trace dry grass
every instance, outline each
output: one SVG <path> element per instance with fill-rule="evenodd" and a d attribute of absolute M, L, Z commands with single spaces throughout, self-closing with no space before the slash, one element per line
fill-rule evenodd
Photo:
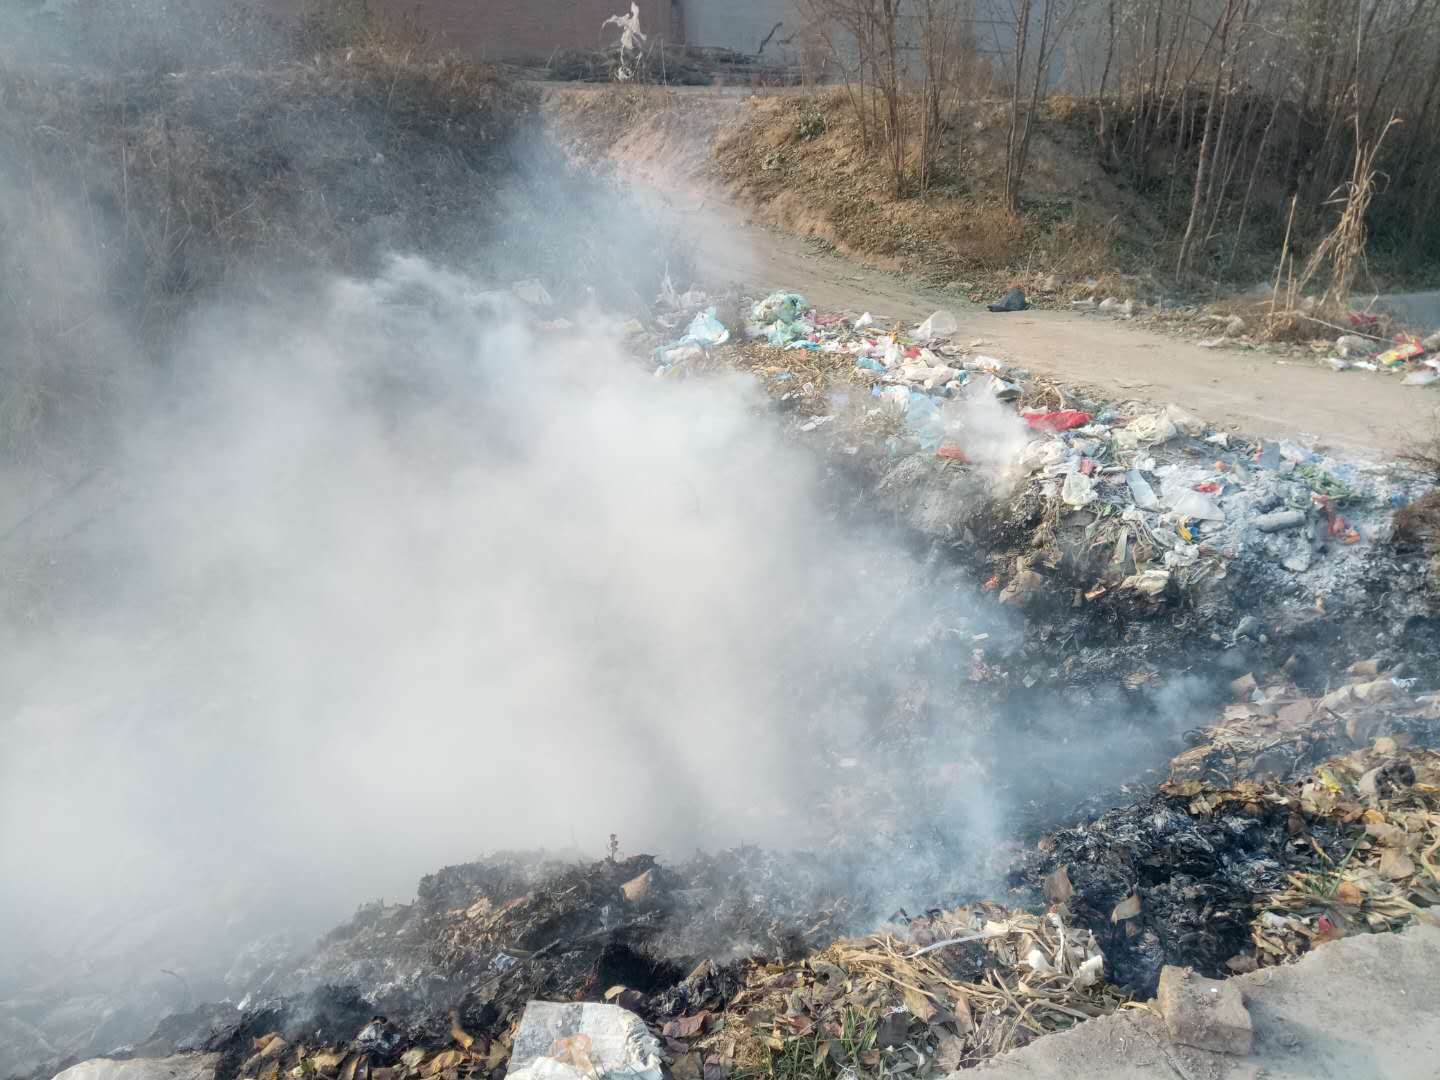
<path fill-rule="evenodd" d="M 1020 217 L 1012 217 L 1000 196 L 1000 174 L 992 167 L 1000 133 L 998 114 L 984 102 L 975 104 L 964 121 L 945 133 L 927 195 L 893 194 L 888 177 L 864 146 L 860 129 L 841 91 L 755 99 L 721 130 L 714 149 L 720 172 L 735 193 L 755 206 L 759 216 L 790 231 L 827 240 L 846 253 L 936 278 L 969 278 L 991 289 L 1003 281 L 1053 273 L 1066 278 L 1085 277 L 1111 268 L 1115 263 L 1113 214 L 1092 200 L 1087 189 L 1105 183 L 1102 173 L 1051 138 L 1058 121 L 1037 139 L 1034 198 Z"/>
<path fill-rule="evenodd" d="M 726 1011 L 724 1027 L 695 1044 L 702 1053 L 733 1060 L 741 1074 L 780 1078 L 875 1077 L 904 1073 L 911 1049 L 946 1070 L 971 1067 L 1043 1035 L 1125 1008 L 1129 996 L 1093 976 L 1098 955 L 1092 934 L 1072 922 L 1064 910 L 1041 916 L 992 903 L 940 913 L 919 929 L 894 927 L 867 938 L 842 940 L 803 961 L 784 967 L 755 967 Z M 905 1047 L 880 1047 L 874 1039 L 874 1026 L 880 1018 L 903 1012 L 906 1017 Z"/>

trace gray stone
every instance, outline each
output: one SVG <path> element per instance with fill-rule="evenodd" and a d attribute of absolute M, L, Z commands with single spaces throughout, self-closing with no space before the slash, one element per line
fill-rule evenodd
<path fill-rule="evenodd" d="M 1440 351 L 1440 330 L 1437 331 L 1422 339 L 1422 346 L 1429 352 L 1433 352 Z"/>
<path fill-rule="evenodd" d="M 1304 511 L 1285 509 L 1257 516 L 1253 522 L 1260 531 L 1266 533 L 1272 533 L 1299 527 L 1304 524 L 1306 517 Z"/>
<path fill-rule="evenodd" d="M 1200 1049 L 1240 1056 L 1249 1054 L 1253 1045 L 1253 1026 L 1238 986 L 1228 981 L 1214 980 L 1198 976 L 1190 969 L 1167 965 L 1162 969 L 1156 1000 L 1170 1036 L 1174 1041 Z"/>
<path fill-rule="evenodd" d="M 1243 638 L 1257 638 L 1262 635 L 1263 625 L 1258 618 L 1252 615 L 1247 615 L 1241 619 L 1234 630 L 1233 639 L 1238 641 Z"/>
<path fill-rule="evenodd" d="M 220 1057 L 219 1053 L 205 1054 L 179 1054 L 162 1058 L 140 1058 L 125 1060 L 98 1058 L 87 1060 L 57 1074 L 54 1080 L 214 1080 Z"/>
<path fill-rule="evenodd" d="M 1337 339 L 1335 344 L 1342 357 L 1365 356 L 1375 353 L 1378 349 L 1378 343 L 1366 338 L 1356 335 L 1344 335 Z"/>

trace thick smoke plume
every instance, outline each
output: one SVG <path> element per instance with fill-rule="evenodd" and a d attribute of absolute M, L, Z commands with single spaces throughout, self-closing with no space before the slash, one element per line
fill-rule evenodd
<path fill-rule="evenodd" d="M 975 670 L 1016 643 L 1018 630 L 941 551 L 856 520 L 833 468 L 786 436 L 763 392 L 742 377 L 658 381 L 626 341 L 620 297 L 652 295 L 665 260 L 647 262 L 634 208 L 594 181 L 561 190 L 544 152 L 509 149 L 510 180 L 482 193 L 511 222 L 462 258 L 424 259 L 400 243 L 346 274 L 251 258 L 157 335 L 152 310 L 123 303 L 133 267 L 105 263 L 138 225 L 75 194 L 105 185 L 0 163 L 0 264 L 19 285 L 0 309 L 6 361 L 0 688 L 0 946 L 12 990 L 71 1000 L 85 1022 L 101 985 L 155 984 L 172 1004 L 210 993 L 241 946 L 272 930 L 311 935 L 371 897 L 409 898 L 421 873 L 498 848 L 545 847 L 599 856 L 613 832 L 624 850 L 675 856 L 739 843 L 847 851 L 836 889 L 868 892 L 877 912 L 994 886 L 984 869 L 1014 800 L 1044 792 L 1052 776 L 1098 781 L 1121 770 L 1104 743 L 1070 744 L 1065 706 L 1033 702 L 1012 721 L 971 700 Z M 631 274 L 556 293 L 565 303 L 538 309 L 514 297 L 514 279 L 595 264 L 607 251 Z M 962 419 L 990 447 L 980 462 L 987 485 L 1002 485 L 1017 446 L 1015 418 L 978 410 Z M 384 156 L 347 129 L 344 157 L 378 171 Z M 116 1021 L 113 1043 L 137 1034 Z"/>
<path fill-rule="evenodd" d="M 321 282 L 300 298 L 211 307 L 199 315 L 169 364 L 174 376 L 148 409 L 126 418 L 121 446 L 77 495 L 95 514 L 67 536 L 31 535 L 58 559 L 43 617 L 14 634 L 4 661 L 10 698 L 2 792 L 7 928 L 34 945 L 95 912 L 185 906 L 225 882 L 261 904 L 271 895 L 338 910 L 367 894 L 405 895 L 421 871 L 501 845 L 572 846 L 598 853 L 611 831 L 630 849 L 678 851 L 746 841 L 775 846 L 825 842 L 838 826 L 820 807 L 838 756 L 856 751 L 867 729 L 866 682 L 882 680 L 951 608 L 969 607 L 968 590 L 949 580 L 918 607 L 913 594 L 922 568 L 898 543 L 835 527 L 809 457 L 783 443 L 756 390 L 740 380 L 666 383 L 623 355 L 601 311 L 570 312 L 580 329 L 547 333 L 518 318 L 512 302 L 415 258 L 396 258 L 377 279 Z"/>

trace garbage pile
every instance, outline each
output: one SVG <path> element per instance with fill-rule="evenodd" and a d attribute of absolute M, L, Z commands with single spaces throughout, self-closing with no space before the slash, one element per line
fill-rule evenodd
<path fill-rule="evenodd" d="M 1335 340 L 1332 349 L 1327 349 L 1326 364 L 1336 371 L 1359 370 L 1401 375 L 1406 386 L 1430 386 L 1440 382 L 1440 330 L 1423 338 L 1408 334 L 1398 334 L 1389 342 L 1370 334 L 1351 333 L 1342 335 Z"/>
<path fill-rule="evenodd" d="M 1424 483 L 1393 468 L 1316 452 L 1293 441 L 1248 440 L 1213 428 L 1179 408 L 1089 401 L 982 352 L 983 338 L 961 342 L 956 317 L 940 310 L 916 327 L 882 327 L 874 316 L 818 313 L 799 293 L 778 292 L 753 302 L 743 326 L 724 326 L 713 307 L 697 312 L 683 336 L 655 349 L 656 374 L 667 378 L 712 369 L 721 361 L 755 374 L 778 401 L 795 412 L 797 433 L 847 455 L 866 455 L 873 444 L 882 448 L 878 469 L 943 491 L 968 473 L 984 477 L 987 495 L 1009 506 L 1002 513 L 1031 553 L 995 567 L 992 585 L 1007 602 L 1022 606 L 1038 596 L 1075 588 L 1082 603 L 1118 604 L 1135 613 L 1154 612 L 1229 578 L 1239 564 L 1247 587 L 1262 584 L 1334 597 L 1356 586 L 1364 559 L 1357 554 L 1388 534 L 1392 513 L 1420 496 Z M 937 514 L 932 499 L 921 527 L 954 530 L 960 498 L 945 504 L 956 513 Z M 703 293 L 670 298 L 676 306 L 706 303 Z M 994 412 L 1001 407 L 1014 419 L 1008 427 L 997 425 Z"/>
<path fill-rule="evenodd" d="M 509 1068 L 509 1076 L 559 1077 L 605 1058 L 628 1073 L 712 1080 L 775 1070 L 810 1076 L 932 1075 L 966 1067 L 1044 1034 L 1118 1009 L 1130 996 L 1107 981 L 1096 938 L 1058 911 L 1042 914 L 981 903 L 911 919 L 902 912 L 872 935 L 838 939 L 827 920 L 823 948 L 796 938 L 794 955 L 759 955 L 727 963 L 706 957 L 688 970 L 653 960 L 623 944 L 634 924 L 663 910 L 656 881 L 667 873 L 642 856 L 576 871 L 512 903 L 497 906 L 483 896 L 465 910 L 446 914 L 429 937 L 440 968 L 456 981 L 431 988 L 434 1005 L 407 1009 L 392 989 L 364 997 L 354 990 L 321 985 L 303 997 L 212 1007 L 168 1022 L 139 1052 L 150 1055 L 200 1051 L 219 1054 L 218 1076 L 264 1080 L 313 1077 L 341 1080 L 459 1079 Z M 578 911 L 612 909 L 615 925 L 600 933 L 570 921 Z M 608 886 L 644 865 L 648 867 L 599 903 L 586 890 Z"/>
<path fill-rule="evenodd" d="M 1097 936 L 1113 979 L 1138 991 L 1153 992 L 1165 964 L 1188 965 L 1216 977 L 1294 958 L 1321 941 L 1355 932 L 1391 930 L 1433 916 L 1427 909 L 1440 901 L 1436 854 L 1440 849 L 1440 727 L 1440 696 L 1409 697 L 1409 682 L 1369 661 L 1354 666 L 1354 682 L 1319 698 L 1310 698 L 1288 685 L 1259 688 L 1253 678 L 1238 681 L 1243 698 L 1214 726 L 1194 735 L 1195 747 L 1173 759 L 1171 776 L 1152 796 L 1044 838 L 1016 875 L 1017 881 L 1065 906 Z"/>
<path fill-rule="evenodd" d="M 1011 899 L 879 918 L 837 855 L 739 849 L 669 867 L 646 855 L 610 857 L 590 863 L 516 853 L 445 869 L 424 879 L 413 905 L 368 905 L 301 962 L 272 973 L 238 1005 L 216 1004 L 167 1020 L 136 1055 L 214 1054 L 218 1080 L 449 1080 L 498 1074 L 568 1080 L 617 1070 L 658 1080 L 727 1080 L 761 1074 L 826 1077 L 930 1076 L 969 1067 L 1042 1035 L 1115 1010 L 1155 989 L 1166 963 L 1218 976 L 1284 961 L 1346 933 L 1386 931 L 1427 919 L 1440 897 L 1440 694 L 1416 695 L 1404 669 L 1377 659 L 1353 664 L 1350 683 L 1323 695 L 1307 695 L 1291 683 L 1236 679 L 1234 704 L 1172 761 L 1170 778 L 1139 801 L 1045 836 L 1013 864 Z"/>
<path fill-rule="evenodd" d="M 796 964 L 750 966 L 743 986 L 722 1011 L 699 1010 L 664 1025 L 663 1032 L 674 1058 L 673 1076 L 694 1078 L 729 1073 L 830 1077 L 940 1074 L 971 1066 L 1039 1036 L 1115 1010 L 1129 997 L 1104 980 L 1104 960 L 1092 935 L 1057 912 L 1040 915 L 983 903 L 892 925 L 864 938 L 842 940 Z"/>

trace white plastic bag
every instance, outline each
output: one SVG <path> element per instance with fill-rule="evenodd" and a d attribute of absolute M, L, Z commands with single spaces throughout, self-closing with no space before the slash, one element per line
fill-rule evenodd
<path fill-rule="evenodd" d="M 952 335 L 958 330 L 958 322 L 952 313 L 942 310 L 937 310 L 917 328 L 915 335 L 917 340 L 926 342 Z"/>

